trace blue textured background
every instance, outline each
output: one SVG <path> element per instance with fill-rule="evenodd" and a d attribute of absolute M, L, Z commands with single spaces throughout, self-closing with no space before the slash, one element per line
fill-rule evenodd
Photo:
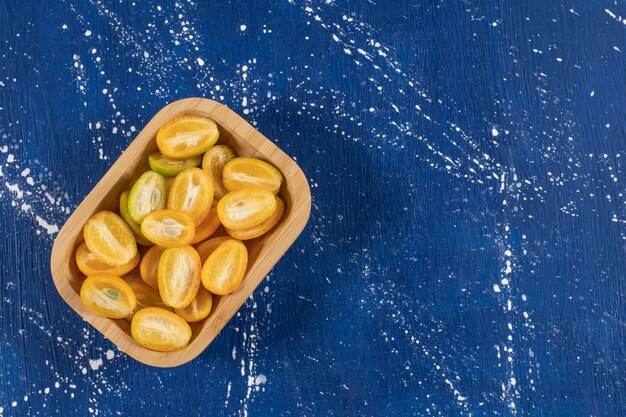
<path fill-rule="evenodd" d="M 252 2 L 55 1 L 38 3 L 9 0 L 0 2 L 0 203 L 2 210 L 0 301 L 0 416 L 71 415 L 152 415 L 358 416 L 618 416 L 626 414 L 626 289 L 625 102 L 626 4 L 621 1 L 411 1 L 355 0 Z M 305 232 L 222 333 L 197 360 L 175 369 L 153 369 L 128 358 L 66 306 L 52 287 L 48 259 L 56 231 L 142 127 L 164 104 L 190 95 L 217 99 L 235 110 L 296 159 L 310 180 L 313 197 L 312 217 Z"/>

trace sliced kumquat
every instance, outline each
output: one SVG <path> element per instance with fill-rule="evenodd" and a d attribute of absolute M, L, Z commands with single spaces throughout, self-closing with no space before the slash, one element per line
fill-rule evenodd
<path fill-rule="evenodd" d="M 256 226 L 268 219 L 275 212 L 277 205 L 277 200 L 272 192 L 264 189 L 252 189 L 228 192 L 218 203 L 218 215 L 222 224 L 228 229 L 237 230 L 245 230 Z"/>
<path fill-rule="evenodd" d="M 195 228 L 195 234 L 193 240 L 189 243 L 193 245 L 197 243 L 205 240 L 218 230 L 221 224 L 217 212 L 217 206 L 215 205 L 210 209 L 209 213 L 203 222 Z"/>
<path fill-rule="evenodd" d="M 189 305 L 181 309 L 175 309 L 176 314 L 182 317 L 186 322 L 197 322 L 202 320 L 209 316 L 212 306 L 212 294 L 202 286 L 201 286 L 198 291 L 197 295 Z"/>
<path fill-rule="evenodd" d="M 211 119 L 202 116 L 192 115 L 184 115 L 171 120 L 163 125 L 159 130 L 156 137 L 157 145 L 162 154 L 169 158 L 176 159 L 185 159 L 194 157 L 202 154 L 208 149 L 215 144 L 219 137 L 219 131 L 215 122 Z"/>
<path fill-rule="evenodd" d="M 118 267 L 113 267 L 101 261 L 91 253 L 84 241 L 78 247 L 76 251 L 76 262 L 80 271 L 87 276 L 99 273 L 107 273 L 118 276 L 121 276 L 126 274 L 132 270 L 139 264 L 140 258 L 139 252 L 128 264 Z"/>
<path fill-rule="evenodd" d="M 224 186 L 222 179 L 222 172 L 227 162 L 237 157 L 237 155 L 233 149 L 226 145 L 216 145 L 209 149 L 204 155 L 202 162 L 202 167 L 211 177 L 214 187 L 214 195 L 217 200 L 221 199 L 228 191 Z"/>
<path fill-rule="evenodd" d="M 166 247 L 175 247 L 185 245 L 191 242 L 195 234 L 195 227 L 192 217 L 188 214 L 180 210 L 170 209 L 166 209 L 153 212 L 146 216 L 141 225 L 142 232 L 147 239 L 158 245 Z"/>
<path fill-rule="evenodd" d="M 90 218 L 85 225 L 83 232 L 85 242 L 91 253 L 99 260 L 111 266 L 120 267 L 129 264 L 137 254 L 137 247 L 134 235 L 129 227 L 123 219 L 115 213 L 108 211 L 101 211 Z"/>
<path fill-rule="evenodd" d="M 155 290 L 158 290 L 158 268 L 160 259 L 163 252 L 166 248 L 162 246 L 156 245 L 148 250 L 141 259 L 140 268 L 140 275 L 143 282 Z"/>
<path fill-rule="evenodd" d="M 197 251 L 201 258 L 202 263 L 204 264 L 213 251 L 216 249 L 224 242 L 232 238 L 229 236 L 219 236 L 221 237 L 216 237 L 208 240 L 196 246 Z"/>
<path fill-rule="evenodd" d="M 154 152 L 148 157 L 150 168 L 166 177 L 174 177 L 184 169 L 194 167 L 200 167 L 202 162 L 202 157 L 198 156 L 181 160 L 168 158 L 159 152 Z"/>
<path fill-rule="evenodd" d="M 93 275 L 88 276 L 83 283 L 80 290 L 80 297 L 85 306 L 94 313 L 98 315 L 110 318 L 124 318 L 130 316 L 134 311 L 137 305 L 137 300 L 134 292 L 130 286 L 123 280 L 117 276 L 105 273 L 98 273 Z"/>
<path fill-rule="evenodd" d="M 143 246 L 149 246 L 153 244 L 143 236 L 140 225 L 133 221 L 128 212 L 128 197 L 129 191 L 124 191 L 120 196 L 120 214 L 121 216 L 131 229 L 135 237 L 137 243 Z"/>
<path fill-rule="evenodd" d="M 201 273 L 202 263 L 199 255 L 193 247 L 187 245 L 179 247 L 166 249 L 161 256 L 158 269 L 158 285 L 160 294 L 163 301 L 166 305 L 176 308 L 184 308 L 192 302 L 196 295 L 201 282 Z"/>
<path fill-rule="evenodd" d="M 136 296 L 137 301 L 137 305 L 133 314 L 126 319 L 131 319 L 136 312 L 144 308 L 151 307 L 158 307 L 170 311 L 174 310 L 170 307 L 166 306 L 163 302 L 158 291 L 152 288 L 141 281 L 134 280 L 134 281 L 127 282 L 132 289 Z"/>
<path fill-rule="evenodd" d="M 263 235 L 273 228 L 279 221 L 284 213 L 285 207 L 284 201 L 277 196 L 276 198 L 277 202 L 277 207 L 273 214 L 268 219 L 256 226 L 249 229 L 237 230 L 226 229 L 227 233 L 232 237 L 239 240 L 249 240 Z"/>
<path fill-rule="evenodd" d="M 214 294 L 223 295 L 230 294 L 238 288 L 244 277 L 247 269 L 248 255 L 245 245 L 240 241 L 233 239 L 229 239 L 222 243 L 209 256 L 202 269 L 202 282 L 205 288 Z"/>
<path fill-rule="evenodd" d="M 193 219 L 196 226 L 202 223 L 209 213 L 213 199 L 213 184 L 208 174 L 203 170 L 199 168 L 187 168 L 179 173 L 175 178 L 171 186 L 168 197 L 167 207 L 170 209 L 176 209 L 181 210 L 189 214 Z"/>
<path fill-rule="evenodd" d="M 158 307 L 148 307 L 138 311 L 134 316 L 131 323 L 131 335 L 135 341 L 146 348 L 158 351 L 173 351 L 181 349 L 187 346 L 191 338 L 192 332 L 190 327 L 184 319 L 174 313 Z"/>
<path fill-rule="evenodd" d="M 225 188 L 229 191 L 234 191 L 243 189 L 258 188 L 266 189 L 276 194 L 279 190 L 283 180 L 282 174 L 276 168 L 270 164 L 257 158 L 243 157 L 239 157 L 231 160 L 224 165 L 222 176 L 222 180 Z"/>
<path fill-rule="evenodd" d="M 146 216 L 152 212 L 159 210 L 164 209 L 166 204 L 166 185 L 164 177 L 160 174 L 154 171 L 148 171 L 142 174 L 132 187 L 129 193 L 127 209 L 130 217 L 135 223 L 141 224 Z"/>

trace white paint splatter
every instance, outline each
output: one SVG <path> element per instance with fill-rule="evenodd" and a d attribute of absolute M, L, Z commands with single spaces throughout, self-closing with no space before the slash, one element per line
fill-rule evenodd
<path fill-rule="evenodd" d="M 103 360 L 101 358 L 94 360 L 90 359 L 89 362 L 90 368 L 95 371 L 99 369 L 103 364 Z"/>
<path fill-rule="evenodd" d="M 55 224 L 50 224 L 44 219 L 38 215 L 35 216 L 35 217 L 39 225 L 46 230 L 47 234 L 51 235 L 56 233 L 59 231 L 59 227 Z"/>

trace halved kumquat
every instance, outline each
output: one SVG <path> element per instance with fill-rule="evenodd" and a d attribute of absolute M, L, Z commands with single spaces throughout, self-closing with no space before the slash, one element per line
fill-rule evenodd
<path fill-rule="evenodd" d="M 80 297 L 85 306 L 95 314 L 105 317 L 118 319 L 130 316 L 134 311 L 137 305 L 137 299 L 131 287 L 123 280 L 117 276 L 105 273 L 98 273 L 87 277 L 83 283 L 80 290 Z"/>
<path fill-rule="evenodd" d="M 283 180 L 282 174 L 276 168 L 270 164 L 257 158 L 243 157 L 239 157 L 231 160 L 224 165 L 222 176 L 222 180 L 225 188 L 229 191 L 234 191 L 243 189 L 258 188 L 266 189 L 275 194 L 278 193 Z"/>
<path fill-rule="evenodd" d="M 166 249 L 161 256 L 158 269 L 158 282 L 159 292 L 164 303 L 169 306 L 176 308 L 184 308 L 192 302 L 196 295 L 201 282 L 201 272 L 202 266 L 200 256 L 193 247 L 187 245 L 179 247 Z"/>
<path fill-rule="evenodd" d="M 240 285 L 245 275 L 247 269 L 248 255 L 245 245 L 240 241 L 233 239 L 228 239 L 219 245 L 209 256 L 202 269 L 202 282 L 205 288 L 214 294 L 223 295 L 229 294 L 236 290 Z"/>
<path fill-rule="evenodd" d="M 197 322 L 202 320 L 209 316 L 212 306 L 212 294 L 201 285 L 196 296 L 189 305 L 181 309 L 175 309 L 176 314 L 182 317 L 186 321 L 190 323 L 193 322 Z"/>
<path fill-rule="evenodd" d="M 128 212 L 128 197 L 129 191 L 124 191 L 120 196 L 120 214 L 123 219 L 128 225 L 131 229 L 135 237 L 137 243 L 143 246 L 151 246 L 153 243 L 147 240 L 141 231 L 140 225 L 133 221 Z"/>
<path fill-rule="evenodd" d="M 183 170 L 187 168 L 201 166 L 202 158 L 203 157 L 199 156 L 181 160 L 168 158 L 159 152 L 154 152 L 148 157 L 150 168 L 166 177 L 174 177 Z"/>
<path fill-rule="evenodd" d="M 167 205 L 168 209 L 176 209 L 181 210 L 189 214 L 193 219 L 196 226 L 202 223 L 209 213 L 213 199 L 213 184 L 208 174 L 203 170 L 199 168 L 187 168 L 179 173 L 175 178 L 169 191 L 168 200 Z"/>
<path fill-rule="evenodd" d="M 165 305 L 162 300 L 158 291 L 155 290 L 140 280 L 136 280 L 127 282 L 135 294 L 137 301 L 137 305 L 133 314 L 125 319 L 131 319 L 136 312 L 144 308 L 151 307 L 158 307 L 169 311 L 173 311 L 173 309 Z"/>
<path fill-rule="evenodd" d="M 220 199 L 229 191 L 223 186 L 222 177 L 223 169 L 227 162 L 238 156 L 233 149 L 226 145 L 215 145 L 208 150 L 204 155 L 202 162 L 202 169 L 206 171 L 211 177 L 214 187 L 214 195 L 216 199 Z"/>
<path fill-rule="evenodd" d="M 137 247 L 134 235 L 129 227 L 123 219 L 115 213 L 108 211 L 101 211 L 90 218 L 85 225 L 83 232 L 85 242 L 91 253 L 99 260 L 111 266 L 120 267 L 129 264 L 137 254 Z"/>
<path fill-rule="evenodd" d="M 221 224 L 217 212 L 217 207 L 218 206 L 214 205 L 209 212 L 206 218 L 200 225 L 196 226 L 195 230 L 195 234 L 193 240 L 189 243 L 193 245 L 197 243 L 205 240 L 218 230 Z"/>
<path fill-rule="evenodd" d="M 191 328 L 184 319 L 174 313 L 158 307 L 148 307 L 138 311 L 134 316 L 131 325 L 131 335 L 135 341 L 146 348 L 158 351 L 173 351 L 181 349 L 187 346 L 192 334 Z"/>
<path fill-rule="evenodd" d="M 228 192 L 218 203 L 218 215 L 222 224 L 228 229 L 237 230 L 245 230 L 257 226 L 272 216 L 278 204 L 274 194 L 270 191 L 262 189 L 251 189 Z"/>
<path fill-rule="evenodd" d="M 158 245 L 153 245 L 144 255 L 141 260 L 140 267 L 140 276 L 143 282 L 155 290 L 158 290 L 158 268 L 161 255 L 166 248 Z"/>
<path fill-rule="evenodd" d="M 265 221 L 249 229 L 237 230 L 226 229 L 227 233 L 232 237 L 239 240 L 249 240 L 263 235 L 273 228 L 279 221 L 284 213 L 285 207 L 284 201 L 277 196 L 276 198 L 277 202 L 277 207 L 273 214 Z"/>
<path fill-rule="evenodd" d="M 219 131 L 215 121 L 206 117 L 194 115 L 184 115 L 173 119 L 164 124 L 159 130 L 156 137 L 157 145 L 161 153 L 169 158 L 176 159 L 185 159 L 194 157 L 202 154 L 208 149 L 215 144 L 219 137 Z"/>
<path fill-rule="evenodd" d="M 224 242 L 232 238 L 229 236 L 219 236 L 221 237 L 216 237 L 208 240 L 196 246 L 197 251 L 201 258 L 202 263 L 204 264 L 213 251 L 216 249 Z"/>
<path fill-rule="evenodd" d="M 158 245 L 166 247 L 175 247 L 185 245 L 191 242 L 195 234 L 195 228 L 193 219 L 190 215 L 180 210 L 172 209 L 166 209 L 153 212 L 146 216 L 141 225 L 142 232 L 147 239 Z"/>
<path fill-rule="evenodd" d="M 87 276 L 99 273 L 107 273 L 119 276 L 125 275 L 132 270 L 139 264 L 140 258 L 139 252 L 128 264 L 118 267 L 113 267 L 101 261 L 91 253 L 84 241 L 78 247 L 76 251 L 76 259 L 77 265 L 80 271 Z"/>
<path fill-rule="evenodd" d="M 166 185 L 164 177 L 160 174 L 154 171 L 147 171 L 136 181 L 129 192 L 127 209 L 130 217 L 136 224 L 141 224 L 146 216 L 154 211 L 164 209 L 166 204 Z"/>

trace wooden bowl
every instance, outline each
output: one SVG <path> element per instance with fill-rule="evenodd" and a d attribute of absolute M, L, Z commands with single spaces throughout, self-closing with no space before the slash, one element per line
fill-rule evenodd
<path fill-rule="evenodd" d="M 51 273 L 57 290 L 66 303 L 123 351 L 140 362 L 157 367 L 173 367 L 188 362 L 200 354 L 212 341 L 301 233 L 309 218 L 311 202 L 310 190 L 304 174 L 297 164 L 280 149 L 233 111 L 214 101 L 201 98 L 188 98 L 171 103 L 156 114 L 72 214 L 58 234 L 51 253 Z M 232 294 L 215 298 L 211 315 L 205 321 L 190 324 L 194 335 L 185 349 L 173 352 L 159 352 L 146 349 L 134 341 L 130 335 L 130 325 L 127 321 L 104 318 L 91 313 L 83 304 L 79 296 L 80 287 L 84 279 L 75 262 L 75 250 L 83 240 L 83 226 L 92 215 L 101 210 L 118 211 L 119 197 L 122 191 L 129 189 L 140 174 L 150 169 L 147 156 L 158 149 L 155 138 L 159 127 L 172 118 L 185 114 L 195 114 L 210 117 L 218 124 L 220 132 L 219 143 L 229 144 L 240 156 L 256 157 L 268 161 L 283 173 L 284 180 L 279 194 L 287 205 L 282 219 L 271 231 L 260 237 L 245 242 L 249 253 L 248 271 L 240 287 Z"/>

